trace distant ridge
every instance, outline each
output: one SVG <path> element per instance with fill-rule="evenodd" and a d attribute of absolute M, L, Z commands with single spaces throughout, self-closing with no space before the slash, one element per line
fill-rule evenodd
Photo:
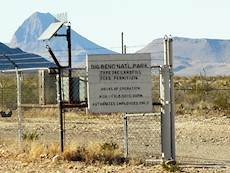
<path fill-rule="evenodd" d="M 50 57 L 45 47 L 47 43 L 51 47 L 59 61 L 63 64 L 67 63 L 67 45 L 66 38 L 62 37 L 56 37 L 46 42 L 39 41 L 37 40 L 39 37 L 50 24 L 54 22 L 54 17 L 49 13 L 44 13 L 36 12 L 25 20 L 21 26 L 17 30 L 13 36 L 9 44 L 8 43 L 9 47 L 14 48 L 18 47 L 24 51 L 31 52 L 35 53 L 47 58 Z M 72 58 L 74 66 L 75 66 L 85 60 L 85 54 L 112 54 L 117 53 L 112 51 L 98 45 L 92 42 L 79 34 L 73 30 L 71 30 Z M 58 33 L 62 34 L 66 34 L 66 26 L 63 26 Z"/>
<path fill-rule="evenodd" d="M 6 70 L 15 69 L 15 67 L 6 57 L 6 56 L 12 60 L 17 66 L 19 68 L 30 68 L 49 67 L 54 67 L 55 65 L 55 64 L 50 62 L 38 55 L 31 53 L 29 53 L 25 52 L 18 48 L 14 49 L 10 48 L 4 44 L 0 42 L 0 70 Z"/>
<path fill-rule="evenodd" d="M 23 53 L 23 51 L 21 49 L 17 48 L 14 49 L 10 48 L 4 44 L 0 42 L 0 54 L 10 54 Z"/>
<path fill-rule="evenodd" d="M 185 76 L 192 75 L 206 75 L 211 76 L 226 75 L 230 75 L 230 40 L 212 39 L 194 39 L 179 37 L 173 37 L 173 47 L 174 67 L 174 71 L 176 75 L 181 75 Z M 155 39 L 149 44 L 145 47 L 136 53 L 145 53 L 158 52 L 163 50 L 163 44 L 158 44 L 163 42 L 163 39 Z M 152 53 L 152 59 L 159 59 L 163 57 L 163 54 L 158 55 Z"/>

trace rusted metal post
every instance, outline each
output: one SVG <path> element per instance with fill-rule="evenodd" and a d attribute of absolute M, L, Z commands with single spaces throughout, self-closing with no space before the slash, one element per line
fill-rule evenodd
<path fill-rule="evenodd" d="M 67 27 L 67 34 L 68 50 L 68 59 L 69 75 L 69 103 L 72 103 L 73 101 L 73 95 L 72 86 L 73 88 L 72 83 L 72 70 L 71 72 L 72 64 L 71 49 L 71 27 L 69 24 Z"/>
<path fill-rule="evenodd" d="M 69 26 L 71 25 L 67 26 L 67 35 L 68 49 L 68 65 L 70 69 L 72 67 L 72 63 L 71 50 L 71 26 Z"/>

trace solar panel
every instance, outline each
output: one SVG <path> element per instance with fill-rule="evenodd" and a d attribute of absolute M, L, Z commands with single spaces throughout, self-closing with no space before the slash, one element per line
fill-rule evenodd
<path fill-rule="evenodd" d="M 12 64 L 15 63 L 19 69 L 29 68 L 33 68 L 50 67 L 55 67 L 57 66 L 53 63 L 40 56 L 34 54 L 28 53 L 21 53 L 17 54 L 7 54 L 7 57 L 13 62 L 11 62 L 2 54 L 0 54 L 0 70 L 6 70 L 15 69 L 15 65 Z"/>
<path fill-rule="evenodd" d="M 38 39 L 39 40 L 44 40 L 42 41 L 46 40 L 50 40 L 57 32 L 62 26 L 65 22 L 55 22 L 57 23 L 53 23 L 49 25 L 49 26 L 42 34 Z"/>

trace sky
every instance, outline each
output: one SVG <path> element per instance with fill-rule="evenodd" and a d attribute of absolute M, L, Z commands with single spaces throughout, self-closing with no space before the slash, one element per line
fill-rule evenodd
<path fill-rule="evenodd" d="M 200 38 L 225 39 L 230 39 L 230 1 L 228 0 L 61 0 L 8 0 L 2 2 L 0 11 L 1 23 L 0 42 L 8 43 L 17 29 L 22 25 L 23 21 L 35 12 L 41 12 L 55 14 L 64 12 L 68 12 L 68 18 L 71 23 L 72 29 L 88 39 L 104 47 L 117 51 L 119 51 L 121 44 L 121 32 L 124 32 L 124 43 L 127 47 L 127 52 L 134 52 L 142 48 L 153 40 L 158 38 L 162 38 L 166 35 L 179 36 L 177 37 Z"/>

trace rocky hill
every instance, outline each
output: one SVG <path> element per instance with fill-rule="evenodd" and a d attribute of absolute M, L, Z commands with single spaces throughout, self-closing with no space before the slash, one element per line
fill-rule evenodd
<path fill-rule="evenodd" d="M 174 37 L 173 40 L 173 44 L 174 66 L 174 71 L 176 75 L 207 75 L 211 76 L 224 75 L 230 75 L 230 40 L 210 39 L 192 39 L 188 38 Z M 163 54 L 158 54 L 155 52 L 162 52 L 163 48 L 163 39 L 156 39 L 149 44 L 145 47 L 136 53 L 152 53 L 153 64 L 155 59 L 156 60 L 162 59 Z"/>

